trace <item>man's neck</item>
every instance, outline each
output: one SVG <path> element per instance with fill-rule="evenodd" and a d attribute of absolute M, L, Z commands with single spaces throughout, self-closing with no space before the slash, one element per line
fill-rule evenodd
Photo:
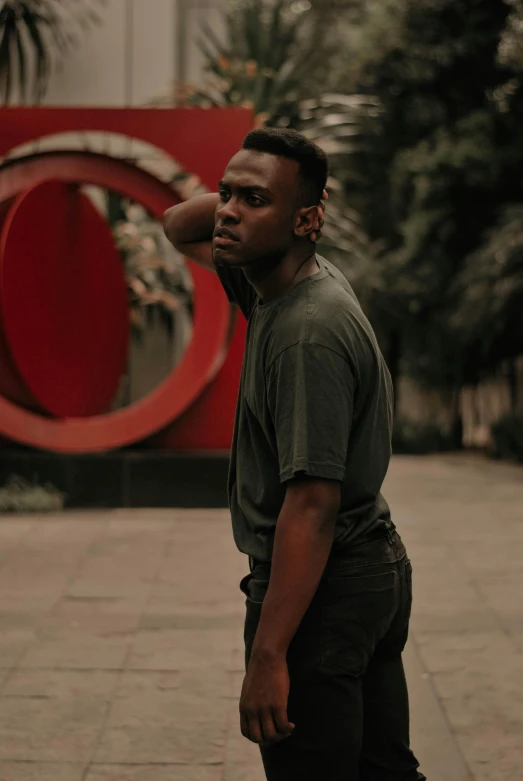
<path fill-rule="evenodd" d="M 285 295 L 304 279 L 312 276 L 318 272 L 318 265 L 315 250 L 304 253 L 290 253 L 268 271 L 249 268 L 243 269 L 246 278 L 254 288 L 259 298 L 263 303 L 267 303 Z"/>

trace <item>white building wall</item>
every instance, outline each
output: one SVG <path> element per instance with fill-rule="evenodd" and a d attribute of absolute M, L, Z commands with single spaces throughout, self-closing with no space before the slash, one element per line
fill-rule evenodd
<path fill-rule="evenodd" d="M 60 67 L 53 73 L 44 104 L 59 106 L 140 106 L 164 91 L 177 79 L 200 82 L 202 58 L 196 46 L 201 21 L 209 22 L 215 31 L 221 30 L 220 9 L 227 0 L 107 0 L 107 5 L 99 11 L 103 23 L 89 28 L 77 49 L 68 53 Z"/>
<path fill-rule="evenodd" d="M 184 59 L 185 61 L 179 69 L 183 71 L 182 76 L 184 81 L 191 83 L 198 84 L 201 80 L 204 57 L 195 43 L 201 36 L 201 24 L 207 24 L 217 36 L 222 37 L 224 27 L 222 9 L 226 4 L 226 0 L 189 0 L 185 0 L 185 24 L 187 45 Z"/>

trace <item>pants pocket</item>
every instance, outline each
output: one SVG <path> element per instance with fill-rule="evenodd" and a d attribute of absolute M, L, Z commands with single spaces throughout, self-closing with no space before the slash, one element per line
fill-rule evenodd
<path fill-rule="evenodd" d="M 359 677 L 364 673 L 376 646 L 388 631 L 396 611 L 396 570 L 389 570 L 377 574 L 357 575 L 328 579 L 322 589 L 320 607 L 320 645 L 321 661 L 324 666 L 340 672 Z"/>
<path fill-rule="evenodd" d="M 407 560 L 405 565 L 406 583 L 406 617 L 408 621 L 411 616 L 413 596 L 412 575 L 412 565 L 410 561 L 411 560 Z"/>
<path fill-rule="evenodd" d="M 253 644 L 260 619 L 263 601 L 268 585 L 268 581 L 255 580 L 252 575 L 248 575 L 241 580 L 240 588 L 246 597 L 246 611 L 244 627 L 245 659 L 245 667 L 247 668 Z"/>
<path fill-rule="evenodd" d="M 413 596 L 412 573 L 412 567 L 411 563 L 408 559 L 405 564 L 405 579 L 403 621 L 404 626 L 403 635 L 403 640 L 401 648 L 401 651 L 403 651 L 407 642 L 409 634 L 409 627 L 412 609 Z"/>

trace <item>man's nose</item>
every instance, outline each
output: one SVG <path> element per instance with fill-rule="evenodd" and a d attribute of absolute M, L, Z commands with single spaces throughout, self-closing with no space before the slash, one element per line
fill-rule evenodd
<path fill-rule="evenodd" d="M 238 205 L 235 199 L 231 198 L 230 200 L 223 204 L 219 206 L 217 213 L 219 217 L 222 222 L 239 222 L 240 218 L 239 214 Z"/>

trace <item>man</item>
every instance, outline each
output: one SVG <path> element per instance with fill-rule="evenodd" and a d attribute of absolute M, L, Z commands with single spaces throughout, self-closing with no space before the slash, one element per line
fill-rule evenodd
<path fill-rule="evenodd" d="M 242 735 L 259 745 L 268 781 L 421 781 L 418 764 L 409 747 L 409 707 L 401 654 L 407 638 L 411 601 L 411 567 L 380 490 L 389 464 L 392 417 L 391 381 L 372 330 L 345 278 L 314 250 L 323 222 L 322 196 L 327 180 L 327 162 L 322 150 L 291 130 L 259 129 L 248 134 L 240 151 L 230 160 L 217 194 L 199 196 L 169 210 L 165 217 L 165 232 L 177 250 L 217 273 L 231 302 L 236 303 L 249 320 L 230 466 L 229 495 L 235 542 L 249 558 L 251 572 L 242 582 L 247 608 L 245 625 L 246 673 L 239 704 Z"/>

